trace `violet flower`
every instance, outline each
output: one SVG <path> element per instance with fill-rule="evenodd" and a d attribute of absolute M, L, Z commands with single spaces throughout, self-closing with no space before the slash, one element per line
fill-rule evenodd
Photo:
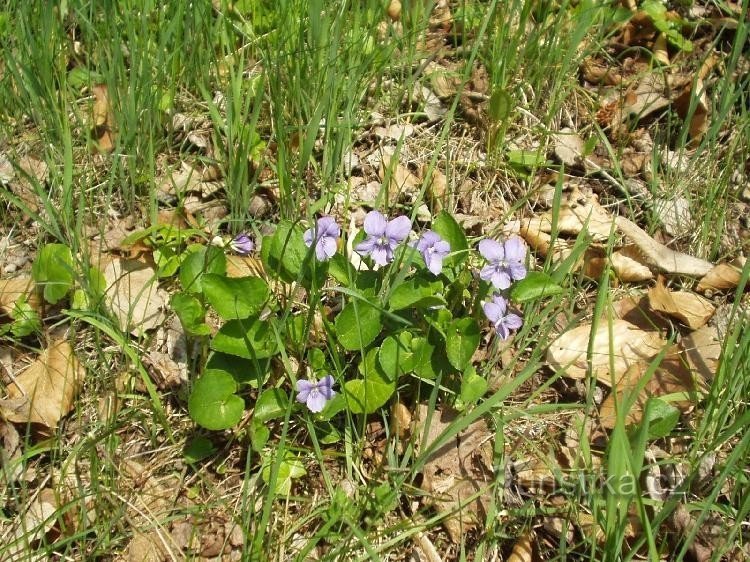
<path fill-rule="evenodd" d="M 448 255 L 450 251 L 450 247 L 449 243 L 441 238 L 440 235 L 430 230 L 426 230 L 422 235 L 416 244 L 416 249 L 420 252 L 429 271 L 436 275 L 441 273 L 443 262 L 443 258 Z"/>
<path fill-rule="evenodd" d="M 521 317 L 515 314 L 508 312 L 508 301 L 500 295 L 494 294 L 491 302 L 483 302 L 482 306 L 485 314 L 493 325 L 499 337 L 504 340 L 508 338 L 511 330 L 515 330 L 521 327 L 523 322 Z"/>
<path fill-rule="evenodd" d="M 230 248 L 238 254 L 244 256 L 249 255 L 254 249 L 255 245 L 251 238 L 245 233 L 241 233 L 236 236 L 229 244 Z"/>
<path fill-rule="evenodd" d="M 301 403 L 306 404 L 310 411 L 314 413 L 318 413 L 322 411 L 326 403 L 337 394 L 332 388 L 335 383 L 333 376 L 328 375 L 316 382 L 301 379 L 296 382 L 297 393 L 296 400 Z"/>
<path fill-rule="evenodd" d="M 511 281 L 516 281 L 524 278 L 527 272 L 524 263 L 526 252 L 526 246 L 519 236 L 514 236 L 502 243 L 492 239 L 485 239 L 479 242 L 479 253 L 490 263 L 481 269 L 480 276 L 482 280 L 489 281 L 497 288 L 502 290 L 510 287 Z"/>
<path fill-rule="evenodd" d="M 337 248 L 337 242 L 340 236 L 341 230 L 333 217 L 327 216 L 323 216 L 318 219 L 315 227 L 308 229 L 303 236 L 305 244 L 310 248 L 315 241 L 315 250 L 316 256 L 319 261 L 326 261 L 335 255 Z"/>
<path fill-rule="evenodd" d="M 364 229 L 368 236 L 365 240 L 356 246 L 355 250 L 362 255 L 371 255 L 375 264 L 383 266 L 392 261 L 395 248 L 411 233 L 411 221 L 405 216 L 400 216 L 388 221 L 380 212 L 373 210 L 366 215 L 364 222 Z"/>

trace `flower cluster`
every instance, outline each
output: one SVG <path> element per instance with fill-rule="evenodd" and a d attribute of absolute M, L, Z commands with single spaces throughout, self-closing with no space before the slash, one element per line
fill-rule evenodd
<path fill-rule="evenodd" d="M 515 282 L 526 277 L 526 246 L 519 237 L 514 236 L 502 242 L 492 239 L 484 239 L 479 242 L 478 249 L 480 254 L 487 262 L 479 272 L 480 279 L 489 283 L 495 290 L 487 301 L 481 303 L 484 313 L 501 339 L 507 339 L 513 331 L 519 329 L 523 322 L 520 316 L 510 311 L 508 299 L 502 294 Z M 412 232 L 412 224 L 408 217 L 401 215 L 390 220 L 379 211 L 373 210 L 366 215 L 364 222 L 365 239 L 354 247 L 355 251 L 363 256 L 369 256 L 374 264 L 382 267 L 392 262 L 398 246 L 409 238 Z M 335 255 L 341 234 L 341 229 L 332 216 L 319 217 L 314 226 L 304 232 L 304 242 L 308 248 L 314 247 L 316 260 L 327 261 Z M 451 252 L 450 244 L 435 231 L 427 230 L 410 245 L 419 252 L 427 269 L 436 276 L 441 275 L 444 260 Z M 315 413 L 322 411 L 326 403 L 337 393 L 332 389 L 335 382 L 330 374 L 317 381 L 297 380 L 297 401 L 307 405 L 308 409 Z"/>

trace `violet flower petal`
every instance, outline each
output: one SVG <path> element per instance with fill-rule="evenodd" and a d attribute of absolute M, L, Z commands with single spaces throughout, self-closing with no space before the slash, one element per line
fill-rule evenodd
<path fill-rule="evenodd" d="M 384 233 L 387 238 L 391 241 L 401 242 L 408 236 L 411 231 L 411 222 L 408 217 L 402 215 L 402 216 L 397 217 L 387 223 Z"/>
<path fill-rule="evenodd" d="M 380 212 L 373 210 L 366 215 L 364 222 L 364 230 L 369 236 L 380 237 L 385 234 L 387 226 L 387 222 L 385 217 Z"/>
<path fill-rule="evenodd" d="M 489 262 L 494 263 L 501 261 L 505 258 L 505 250 L 502 244 L 492 239 L 484 239 L 480 241 L 478 246 L 480 254 Z"/>

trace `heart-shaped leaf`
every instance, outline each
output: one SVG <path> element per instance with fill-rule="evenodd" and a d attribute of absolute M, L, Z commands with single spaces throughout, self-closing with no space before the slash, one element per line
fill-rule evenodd
<path fill-rule="evenodd" d="M 288 395 L 282 390 L 278 388 L 272 388 L 266 390 L 261 393 L 256 402 L 254 410 L 254 419 L 260 422 L 266 422 L 284 416 L 288 407 L 289 399 Z"/>
<path fill-rule="evenodd" d="M 564 289 L 555 283 L 550 276 L 542 272 L 528 272 L 525 278 L 512 285 L 510 292 L 510 296 L 513 301 L 519 303 L 524 303 L 541 298 L 563 293 Z"/>
<path fill-rule="evenodd" d="M 240 420 L 244 411 L 244 400 L 235 394 L 237 390 L 237 384 L 230 375 L 220 372 L 214 372 L 210 374 L 205 374 L 195 382 L 188 401 L 188 410 L 191 417 L 198 425 L 210 430 L 222 430 L 236 425 Z"/>
<path fill-rule="evenodd" d="M 431 306 L 444 305 L 446 300 L 439 294 L 443 289 L 443 284 L 439 281 L 431 281 L 427 279 L 419 277 L 415 277 L 398 285 L 392 292 L 388 301 L 389 308 L 394 311 L 404 309 L 409 307 L 420 308 L 426 308 Z"/>
<path fill-rule="evenodd" d="M 462 372 L 470 364 L 471 358 L 479 345 L 480 337 L 480 330 L 476 321 L 472 318 L 460 318 L 452 321 L 446 329 L 446 351 L 448 359 L 452 366 Z"/>
<path fill-rule="evenodd" d="M 195 336 L 204 336 L 210 334 L 210 327 L 204 322 L 205 312 L 201 303 L 196 297 L 186 293 L 175 293 L 170 300 L 170 305 L 177 315 L 183 327 L 187 334 Z"/>
<path fill-rule="evenodd" d="M 344 390 L 351 412 L 356 414 L 361 413 L 372 413 L 385 404 L 395 391 L 396 387 L 395 379 L 387 376 L 377 361 L 378 349 L 371 349 L 359 365 L 359 370 L 363 378 L 348 381 L 344 386 Z"/>
<path fill-rule="evenodd" d="M 268 322 L 255 318 L 250 318 L 243 320 L 232 320 L 223 325 L 211 342 L 211 348 L 217 351 L 249 359 L 261 359 L 270 357 L 276 354 L 278 350 L 276 335 Z"/>
<path fill-rule="evenodd" d="M 379 349 L 378 358 L 381 367 L 388 377 L 395 380 L 402 375 L 411 371 L 413 367 L 412 336 L 410 332 L 405 331 L 395 336 L 390 336 L 385 339 Z"/>
<path fill-rule="evenodd" d="M 339 341 L 346 350 L 362 350 L 378 336 L 382 328 L 381 313 L 376 307 L 360 299 L 354 299 L 337 315 L 334 324 Z"/>
<path fill-rule="evenodd" d="M 226 320 L 241 319 L 246 318 L 260 311 L 269 297 L 269 288 L 265 281 L 258 277 L 228 278 L 222 275 L 212 274 L 205 274 L 202 279 L 202 290 L 207 300 L 222 318 Z"/>
<path fill-rule="evenodd" d="M 184 291 L 195 294 L 202 292 L 202 278 L 205 273 L 211 273 L 219 275 L 225 275 L 226 271 L 226 257 L 222 248 L 214 246 L 193 245 L 188 247 L 185 258 L 183 260 L 179 272 L 179 278 Z"/>
<path fill-rule="evenodd" d="M 41 248 L 32 266 L 32 276 L 36 284 L 43 287 L 43 293 L 45 300 L 51 304 L 55 304 L 67 295 L 73 284 L 74 278 L 73 260 L 70 248 L 62 244 L 48 244 Z"/>

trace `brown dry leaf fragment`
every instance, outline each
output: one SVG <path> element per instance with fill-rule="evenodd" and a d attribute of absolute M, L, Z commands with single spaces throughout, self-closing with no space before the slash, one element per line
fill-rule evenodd
<path fill-rule="evenodd" d="M 401 13 L 402 7 L 400 0 L 390 0 L 390 1 L 387 7 L 387 13 L 391 21 L 395 22 L 400 20 Z"/>
<path fill-rule="evenodd" d="M 549 220 L 538 217 L 535 217 L 530 219 L 526 219 L 521 222 L 519 229 L 519 234 L 529 245 L 532 248 L 542 256 L 546 257 L 550 251 L 554 251 L 553 258 L 554 263 L 560 261 L 567 257 L 571 252 L 571 246 L 565 240 L 558 238 L 553 242 L 550 234 L 544 231 L 548 228 Z"/>
<path fill-rule="evenodd" d="M 692 535 L 696 525 L 696 521 L 690 514 L 686 507 L 682 504 L 678 504 L 671 517 L 671 523 L 678 538 L 681 541 L 684 537 Z M 713 548 L 703 544 L 697 536 L 687 550 L 693 555 L 695 562 L 709 562 L 712 558 L 713 552 Z"/>
<path fill-rule="evenodd" d="M 408 435 L 411 425 L 412 419 L 411 412 L 407 406 L 400 402 L 395 402 L 392 408 L 391 432 L 397 435 L 399 439 L 403 439 Z"/>
<path fill-rule="evenodd" d="M 726 290 L 736 288 L 741 280 L 741 271 L 733 265 L 725 263 L 718 264 L 701 278 L 696 290 L 700 292 L 704 292 L 710 290 Z"/>
<path fill-rule="evenodd" d="M 155 271 L 137 260 L 116 259 L 103 266 L 102 270 L 107 286 L 105 297 L 106 302 L 118 320 L 121 328 L 137 336 L 160 325 L 164 318 L 164 306 L 168 299 L 165 291 L 159 288 Z"/>
<path fill-rule="evenodd" d="M 552 141 L 554 146 L 554 154 L 566 167 L 571 168 L 579 165 L 581 160 L 584 149 L 584 142 L 579 135 L 571 129 L 566 127 L 552 137 Z"/>
<path fill-rule="evenodd" d="M 400 198 L 405 199 L 412 200 L 421 185 L 422 180 L 415 175 L 406 167 L 397 162 L 393 162 L 391 157 L 384 156 L 382 161 L 379 176 L 384 183 L 390 171 L 389 182 L 387 188 L 390 203 Z"/>
<path fill-rule="evenodd" d="M 266 279 L 266 275 L 262 261 L 259 259 L 247 256 L 228 255 L 226 258 L 226 275 L 230 278 L 239 278 L 252 276 Z"/>
<path fill-rule="evenodd" d="M 14 379 L 7 389 L 8 399 L 0 400 L 0 413 L 6 420 L 16 423 L 38 423 L 50 428 L 55 428 L 62 417 L 71 411 L 84 379 L 85 371 L 78 361 L 68 341 L 57 341 L 44 351 L 36 361 Z"/>
<path fill-rule="evenodd" d="M 594 377 L 603 384 L 610 386 L 616 381 L 634 364 L 638 364 L 655 356 L 667 343 L 657 332 L 643 330 L 623 320 L 612 320 L 611 325 L 612 337 L 610 341 L 610 324 L 604 317 L 598 324 L 596 330 L 592 335 L 592 324 L 586 324 L 573 329 L 563 334 L 551 344 L 547 351 L 547 361 L 556 370 L 562 370 L 565 376 L 575 379 L 585 379 L 590 368 Z M 590 338 L 593 338 L 591 360 L 587 359 Z M 610 358 L 614 369 L 610 372 Z"/>
<path fill-rule="evenodd" d="M 664 33 L 659 33 L 652 47 L 653 58 L 657 61 L 664 65 L 670 65 L 670 60 L 667 45 L 667 41 L 666 37 Z"/>
<path fill-rule="evenodd" d="M 646 402 L 650 396 L 658 397 L 676 393 L 682 393 L 693 394 L 697 389 L 696 384 L 676 345 L 664 358 L 640 392 L 634 403 L 625 415 L 625 424 L 632 424 L 640 422 Z M 616 406 L 623 407 L 622 403 L 627 393 L 634 391 L 642 384 L 641 380 L 650 368 L 648 362 L 641 362 L 630 367 L 617 382 L 612 391 L 600 406 L 600 422 L 605 429 L 611 429 L 616 425 L 617 413 Z M 670 404 L 685 412 L 689 411 L 693 406 L 692 400 L 670 400 Z"/>
<path fill-rule="evenodd" d="M 20 478 L 24 471 L 24 463 L 18 462 L 21 457 L 20 437 L 17 431 L 13 425 L 3 420 L 0 420 L 0 467 L 2 467 L 3 475 L 0 479 L 4 484 L 11 484 Z"/>
<path fill-rule="evenodd" d="M 692 99 L 694 98 L 698 99 L 694 112 L 690 117 L 689 134 L 691 141 L 691 145 L 695 145 L 709 128 L 709 105 L 705 87 L 702 78 L 697 78 L 694 84 L 691 84 L 680 96 L 675 99 L 674 104 L 675 109 L 680 117 L 684 119 L 688 118 Z"/>
<path fill-rule="evenodd" d="M 7 537 L 4 542 L 3 555 L 3 560 L 9 562 L 25 562 L 31 559 L 28 554 L 34 551 L 35 544 L 40 540 L 55 526 L 56 520 L 55 514 L 59 508 L 57 496 L 51 488 L 43 488 L 31 502 L 23 516 L 16 518 L 17 525 L 14 530 L 12 537 Z M 37 560 L 42 558 L 33 558 Z"/>
<path fill-rule="evenodd" d="M 440 169 L 434 168 L 431 179 L 426 190 L 426 200 L 434 214 L 436 214 L 446 207 L 447 187 L 447 178 Z M 427 172 L 427 164 L 422 169 L 423 177 Z"/>
<path fill-rule="evenodd" d="M 29 305 L 36 310 L 40 305 L 40 300 L 38 295 L 35 291 L 35 285 L 30 276 L 22 276 L 10 279 L 0 279 L 0 313 L 9 315 L 20 298 L 25 297 Z"/>
<path fill-rule="evenodd" d="M 507 559 L 508 562 L 531 562 L 533 554 L 533 546 L 534 534 L 533 530 L 529 530 L 519 537 L 516 541 L 510 555 Z"/>
<path fill-rule="evenodd" d="M 160 546 L 160 540 L 159 535 L 156 531 L 152 531 L 147 534 L 136 531 L 128 547 L 127 562 L 162 562 L 168 559 Z"/>
<path fill-rule="evenodd" d="M 653 273 L 644 265 L 632 257 L 630 255 L 628 250 L 623 249 L 613 252 L 608 257 L 606 248 L 598 246 L 591 246 L 585 251 L 583 273 L 588 277 L 594 279 L 600 278 L 606 264 L 608 264 L 615 273 L 619 280 L 623 282 L 641 282 L 647 280 L 653 279 Z"/>
<path fill-rule="evenodd" d="M 424 467 L 421 487 L 427 494 L 426 500 L 439 514 L 446 514 L 443 525 L 450 539 L 456 544 L 460 544 L 466 533 L 484 522 L 492 493 L 490 489 L 494 479 L 492 458 L 493 454 L 492 434 L 483 419 L 479 419 L 433 452 Z M 420 444 L 420 451 L 424 451 L 431 446 L 450 423 L 456 419 L 457 413 L 437 410 L 433 412 L 425 438 Z M 427 422 L 428 406 L 419 405 L 417 412 L 413 434 L 421 439 Z M 468 498 L 473 496 L 482 491 L 477 498 L 467 504 Z"/>
<path fill-rule="evenodd" d="M 37 213 L 41 207 L 41 203 L 37 191 L 37 186 L 44 186 L 48 180 L 49 176 L 49 167 L 47 163 L 30 155 L 25 155 L 19 159 L 18 165 L 22 173 L 16 173 L 11 169 L 15 177 L 15 181 L 11 181 L 9 185 L 12 192 L 21 199 L 31 213 Z"/>
<path fill-rule="evenodd" d="M 654 310 L 672 316 L 694 330 L 706 324 L 715 311 L 715 307 L 703 297 L 688 291 L 670 291 L 664 284 L 663 278 L 659 277 L 655 286 L 648 290 L 650 307 Z"/>
<path fill-rule="evenodd" d="M 632 91 L 626 94 L 622 109 L 621 121 L 625 121 L 630 116 L 634 116 L 639 119 L 666 108 L 671 104 L 670 100 L 664 96 L 665 88 L 665 80 L 663 75 L 654 73 L 650 73 L 643 78 Z"/>
<path fill-rule="evenodd" d="M 111 152 L 114 148 L 115 143 L 114 118 L 111 107 L 108 92 L 108 87 L 104 84 L 94 85 L 92 89 L 95 98 L 92 110 L 92 120 L 91 133 L 96 142 L 97 149 L 101 152 Z"/>
<path fill-rule="evenodd" d="M 690 208 L 690 203 L 685 197 L 677 197 L 673 198 L 656 198 L 653 203 L 654 213 L 662 224 L 665 232 L 672 236 L 679 236 L 690 232 L 693 223 L 692 214 Z"/>
<path fill-rule="evenodd" d="M 681 339 L 679 345 L 685 356 L 690 366 L 707 381 L 711 381 L 715 375 L 723 345 L 723 341 L 719 334 L 716 326 L 707 324 Z"/>
<path fill-rule="evenodd" d="M 616 220 L 617 228 L 626 236 L 632 240 L 639 250 L 639 256 L 644 264 L 655 272 L 684 275 L 692 277 L 704 277 L 714 266 L 710 262 L 673 250 L 657 242 L 636 224 L 622 216 L 617 216 Z"/>

